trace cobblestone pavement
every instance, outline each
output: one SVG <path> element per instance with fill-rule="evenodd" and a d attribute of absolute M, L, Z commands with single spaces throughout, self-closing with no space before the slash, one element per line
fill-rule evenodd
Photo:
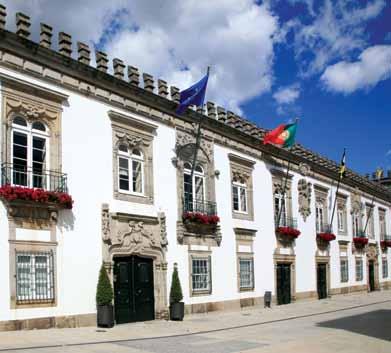
<path fill-rule="evenodd" d="M 73 352 L 90 353 L 94 352 L 161 353 L 210 353 L 301 352 L 322 353 L 352 352 L 391 353 L 391 291 L 384 291 L 368 294 L 337 296 L 326 300 L 301 302 L 283 306 L 274 306 L 271 310 L 255 307 L 237 312 L 204 314 L 187 316 L 184 322 L 174 322 L 158 321 L 121 325 L 109 330 L 98 330 L 94 328 L 62 329 L 10 332 L 0 333 L 0 352 L 46 353 Z"/>

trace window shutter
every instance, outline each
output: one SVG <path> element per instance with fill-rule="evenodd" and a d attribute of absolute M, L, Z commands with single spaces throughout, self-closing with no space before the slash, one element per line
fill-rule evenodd
<path fill-rule="evenodd" d="M 209 254 L 208 259 L 208 263 L 209 279 L 209 293 L 212 293 L 212 279 L 211 262 L 211 257 Z"/>

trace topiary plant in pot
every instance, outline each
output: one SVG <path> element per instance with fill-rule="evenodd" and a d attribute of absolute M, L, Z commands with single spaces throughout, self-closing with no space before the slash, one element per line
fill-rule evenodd
<path fill-rule="evenodd" d="M 170 293 L 170 319 L 173 320 L 182 321 L 184 316 L 184 303 L 182 302 L 183 296 L 177 268 L 177 264 L 175 262 L 174 266 L 174 270 L 172 275 L 172 279 Z"/>
<path fill-rule="evenodd" d="M 112 302 L 113 300 L 113 291 L 111 283 L 108 275 L 106 269 L 102 263 L 100 271 L 97 287 L 96 297 L 97 311 L 97 326 L 110 328 L 114 326 L 114 315 Z"/>

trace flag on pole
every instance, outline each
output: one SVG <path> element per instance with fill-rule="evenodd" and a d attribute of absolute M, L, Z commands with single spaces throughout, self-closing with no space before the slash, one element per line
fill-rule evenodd
<path fill-rule="evenodd" d="M 381 168 L 377 168 L 376 171 L 376 179 L 379 180 L 383 177 L 383 170 Z"/>
<path fill-rule="evenodd" d="M 293 146 L 295 142 L 295 138 L 297 127 L 297 122 L 290 124 L 282 124 L 273 130 L 267 133 L 264 138 L 263 144 L 274 144 L 278 145 L 282 147 L 289 147 Z"/>
<path fill-rule="evenodd" d="M 182 114 L 190 105 L 203 106 L 204 102 L 209 73 L 209 67 L 207 74 L 199 81 L 190 87 L 180 92 L 180 100 L 179 105 L 176 111 L 177 114 Z"/>
<path fill-rule="evenodd" d="M 346 176 L 346 151 L 345 148 L 341 159 L 339 171 L 339 175 L 341 179 Z"/>

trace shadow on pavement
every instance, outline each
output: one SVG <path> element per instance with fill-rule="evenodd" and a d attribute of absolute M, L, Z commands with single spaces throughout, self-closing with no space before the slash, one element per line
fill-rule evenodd
<path fill-rule="evenodd" d="M 339 319 L 327 321 L 322 322 L 317 324 L 317 326 L 330 328 L 339 329 L 350 331 L 355 333 L 372 337 L 388 341 L 391 341 L 391 310 L 378 310 L 363 314 L 346 317 Z"/>

